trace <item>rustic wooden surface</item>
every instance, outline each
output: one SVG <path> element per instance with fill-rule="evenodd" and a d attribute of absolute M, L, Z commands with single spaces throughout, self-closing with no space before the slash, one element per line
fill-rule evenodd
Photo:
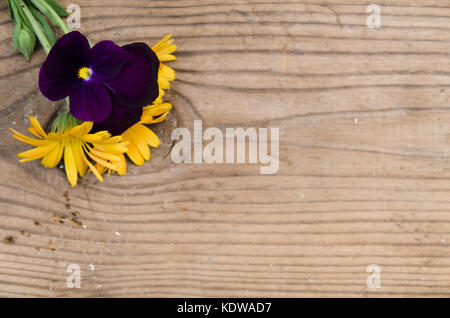
<path fill-rule="evenodd" d="M 167 98 L 176 107 L 168 120 L 154 129 L 162 138 L 162 146 L 152 152 L 152 160 L 143 167 L 130 167 L 125 177 L 112 176 L 100 185 L 91 174 L 74 189 L 70 188 L 61 169 L 45 169 L 37 162 L 17 164 L 16 153 L 28 148 L 10 137 L 8 126 L 25 132 L 28 115 L 35 115 L 46 124 L 62 103 L 50 103 L 38 93 L 38 70 L 46 55 L 39 49 L 29 63 L 11 49 L 12 28 L 4 0 L 0 8 L 0 236 L 14 236 L 15 244 L 0 243 L 0 296 L 123 296 L 269 296 L 312 297 L 450 296 L 450 138 L 449 134 L 450 116 L 450 2 L 446 0 L 380 0 L 382 25 L 379 30 L 366 28 L 366 5 L 375 1 L 352 0 L 288 1 L 263 0 L 227 1 L 220 0 L 112 1 L 62 0 L 64 6 L 76 1 L 81 7 L 81 30 L 94 42 L 107 38 L 123 44 L 141 40 L 153 45 L 165 34 L 173 33 L 179 48 L 174 66 L 178 78 Z M 277 175 L 260 176 L 258 164 L 176 165 L 170 160 L 170 134 L 175 127 L 192 127 L 193 119 L 202 119 L 205 127 L 280 127 L 280 169 Z M 81 269 L 81 289 L 66 288 L 67 264 L 78 264 Z M 369 289 L 366 284 L 368 264 L 378 264 L 382 269 L 380 289 Z M 85 229 L 71 222 L 59 223 L 54 213 L 69 215 L 76 211 Z"/>

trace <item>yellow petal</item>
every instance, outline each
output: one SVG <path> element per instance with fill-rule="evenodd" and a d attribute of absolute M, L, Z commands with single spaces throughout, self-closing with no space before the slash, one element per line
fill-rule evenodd
<path fill-rule="evenodd" d="M 48 142 L 45 140 L 40 140 L 32 138 L 22 134 L 11 128 L 8 128 L 14 133 L 13 136 L 14 138 L 22 142 L 32 145 L 36 147 L 45 145 Z"/>
<path fill-rule="evenodd" d="M 75 187 L 77 183 L 78 176 L 77 175 L 77 169 L 71 145 L 69 142 L 65 147 L 64 152 L 64 161 L 66 173 L 68 180 L 72 187 Z"/>
<path fill-rule="evenodd" d="M 145 161 L 148 161 L 150 158 L 150 151 L 145 138 L 145 133 L 142 133 L 146 127 L 140 124 L 137 124 L 130 128 L 130 136 Z"/>
<path fill-rule="evenodd" d="M 99 163 L 104 166 L 110 169 L 115 170 L 116 170 L 116 167 L 110 163 L 102 159 L 95 155 L 91 152 L 91 149 L 85 148 L 85 151 L 88 156 L 93 160 L 98 163 Z"/>
<path fill-rule="evenodd" d="M 159 69 L 158 76 L 161 76 L 165 78 L 169 81 L 171 81 L 175 80 L 176 76 L 176 74 L 174 70 L 170 67 L 166 65 L 161 63 Z"/>
<path fill-rule="evenodd" d="M 89 161 L 86 157 L 84 153 L 85 152 L 81 152 L 82 157 L 85 162 L 88 166 L 89 168 L 94 174 L 100 182 L 103 182 L 103 179 L 101 175 L 95 167 Z"/>
<path fill-rule="evenodd" d="M 52 151 L 55 146 L 55 143 L 51 143 L 44 146 L 40 146 L 24 152 L 22 152 L 17 155 L 18 157 L 28 159 L 26 160 L 22 160 L 19 162 L 29 161 L 41 158 L 43 157 Z"/>
<path fill-rule="evenodd" d="M 118 143 L 122 141 L 122 136 L 118 135 L 120 136 L 115 136 L 107 139 L 100 143 L 103 144 L 114 144 Z"/>
<path fill-rule="evenodd" d="M 155 119 L 152 117 L 148 117 L 142 116 L 140 122 L 140 123 L 145 124 L 153 124 L 158 123 L 164 121 L 167 117 L 169 113 L 166 113 L 160 116 Z"/>
<path fill-rule="evenodd" d="M 117 169 L 117 173 L 121 176 L 125 174 L 126 172 L 126 161 L 124 156 L 122 153 L 120 161 L 114 162 L 113 163 Z"/>
<path fill-rule="evenodd" d="M 81 154 L 83 150 L 82 147 L 81 143 L 79 144 L 72 144 L 71 146 L 73 155 L 77 169 L 78 173 L 82 178 L 86 172 L 87 168 L 87 165 L 83 159 Z"/>
<path fill-rule="evenodd" d="M 143 116 L 158 116 L 163 114 L 164 113 L 168 112 L 172 109 L 172 105 L 169 103 L 162 103 L 160 104 L 154 104 L 150 106 L 145 106 L 143 109 Z"/>
<path fill-rule="evenodd" d="M 114 144 L 94 144 L 95 147 L 99 150 L 110 153 L 116 154 L 125 153 L 128 149 L 128 144 L 125 142 L 120 142 L 122 143 Z"/>
<path fill-rule="evenodd" d="M 177 46 L 171 43 L 175 40 L 171 39 L 170 39 L 172 35 L 170 34 L 165 36 L 162 40 L 152 47 L 152 49 L 157 55 L 159 60 L 163 62 L 172 61 L 176 59 L 171 53 L 175 52 L 177 48 Z"/>
<path fill-rule="evenodd" d="M 98 162 L 97 164 L 96 162 L 95 167 L 97 170 L 99 174 L 101 174 L 105 173 L 108 169 L 100 164 Z"/>
<path fill-rule="evenodd" d="M 170 82 L 174 80 L 175 78 L 175 71 L 171 68 L 161 63 L 159 68 L 158 75 L 158 81 L 159 87 L 163 89 L 167 89 L 170 88 Z"/>
<path fill-rule="evenodd" d="M 133 141 L 129 140 L 128 149 L 128 150 L 126 153 L 132 162 L 137 165 L 140 166 L 144 164 L 144 159 L 137 148 Z"/>
<path fill-rule="evenodd" d="M 47 155 L 42 158 L 41 164 L 49 168 L 54 168 L 61 160 L 63 152 L 64 147 L 61 143 L 57 143 L 52 151 L 47 154 Z"/>
<path fill-rule="evenodd" d="M 101 151 L 95 148 L 90 148 L 90 152 L 99 157 L 105 160 L 116 161 L 120 161 L 120 156 L 112 154 L 107 152 Z"/>
<path fill-rule="evenodd" d="M 84 136 L 83 136 L 82 140 L 86 142 L 92 143 L 96 143 L 101 142 L 108 137 L 105 138 L 105 136 L 101 134 L 89 134 Z"/>
<path fill-rule="evenodd" d="M 47 138 L 47 135 L 40 125 L 36 118 L 31 116 L 29 118 L 31 124 L 35 131 L 37 136 L 42 138 L 45 139 Z"/>
<path fill-rule="evenodd" d="M 69 131 L 70 135 L 77 137 L 82 138 L 89 133 L 89 132 L 92 128 L 93 124 L 93 122 L 84 122 L 80 125 L 76 126 Z"/>
<path fill-rule="evenodd" d="M 139 133 L 144 139 L 149 146 L 156 148 L 160 146 L 160 140 L 158 136 L 150 129 L 147 127 L 143 125 L 142 124 L 139 128 Z"/>

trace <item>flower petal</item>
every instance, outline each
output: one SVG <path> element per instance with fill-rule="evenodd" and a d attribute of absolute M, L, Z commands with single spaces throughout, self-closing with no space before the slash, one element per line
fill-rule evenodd
<path fill-rule="evenodd" d="M 78 173 L 76 164 L 72 150 L 72 146 L 70 143 L 65 146 L 64 153 L 64 163 L 67 177 L 72 187 L 76 187 L 78 177 Z"/>
<path fill-rule="evenodd" d="M 111 79 L 119 75 L 122 69 L 122 67 L 132 59 L 133 55 L 132 53 L 127 51 L 113 42 L 111 41 L 101 41 L 94 46 L 91 50 L 91 56 L 89 65 L 93 71 L 93 76 L 95 79 L 104 80 Z"/>
<path fill-rule="evenodd" d="M 170 34 L 164 37 L 161 41 L 151 48 L 156 53 L 158 57 L 161 62 L 166 62 L 175 60 L 176 58 L 172 53 L 176 51 L 177 47 L 176 45 L 172 44 L 175 40 L 171 38 L 173 36 Z"/>
<path fill-rule="evenodd" d="M 87 165 L 83 159 L 82 154 L 83 149 L 81 144 L 72 144 L 72 152 L 76 167 L 77 167 L 78 174 L 82 177 L 83 177 L 87 170 Z"/>
<path fill-rule="evenodd" d="M 103 179 L 101 175 L 95 167 L 89 161 L 86 157 L 83 151 L 82 150 L 81 155 L 82 157 L 85 162 L 88 166 L 90 170 L 91 170 L 100 182 L 103 182 Z"/>
<path fill-rule="evenodd" d="M 36 136 L 40 138 L 44 139 L 48 137 L 44 130 L 43 130 L 41 126 L 35 117 L 31 116 L 29 116 L 29 119 L 31 124 L 33 128 L 36 133 Z"/>
<path fill-rule="evenodd" d="M 39 79 L 39 88 L 43 95 L 52 101 L 60 100 L 68 96 L 78 88 L 82 80 L 76 77 L 77 72 L 79 68 L 85 66 L 89 60 L 90 48 L 88 40 L 79 31 L 73 31 L 61 37 L 55 44 L 50 51 L 46 60 L 40 68 Z"/>
<path fill-rule="evenodd" d="M 57 145 L 57 143 L 47 143 L 46 145 L 40 146 L 37 147 L 17 154 L 18 158 L 25 158 L 21 160 L 18 162 L 23 162 L 30 161 L 42 158 L 50 153 Z"/>
<path fill-rule="evenodd" d="M 140 152 L 132 140 L 132 138 L 128 131 L 127 131 L 121 135 L 124 137 L 124 141 L 128 141 L 128 150 L 126 153 L 127 155 L 133 163 L 139 166 L 143 165 L 145 161 Z"/>
<path fill-rule="evenodd" d="M 125 158 L 123 154 L 121 154 L 120 157 L 120 161 L 116 161 L 112 163 L 117 167 L 117 173 L 121 176 L 125 174 L 126 172 L 126 162 Z"/>
<path fill-rule="evenodd" d="M 100 159 L 112 161 L 118 161 L 120 160 L 120 156 L 118 155 L 114 155 L 114 154 L 102 151 L 93 147 L 95 148 L 90 148 L 90 152 Z"/>
<path fill-rule="evenodd" d="M 60 143 L 56 143 L 55 146 L 52 151 L 51 151 L 46 155 L 42 158 L 41 164 L 49 168 L 54 168 L 61 160 L 63 152 L 64 146 Z"/>
<path fill-rule="evenodd" d="M 141 133 L 143 129 L 149 129 L 141 124 L 137 124 L 129 129 L 128 131 L 132 140 L 139 151 L 141 155 L 144 159 L 146 161 L 150 160 L 150 150 L 145 138 L 144 137 Z M 142 129 L 139 128 L 142 127 Z"/>
<path fill-rule="evenodd" d="M 142 126 L 140 129 L 140 134 L 141 134 L 143 139 L 145 140 L 148 145 L 152 147 L 157 148 L 160 146 L 160 140 L 158 136 L 150 129 L 147 127 L 142 125 Z"/>
<path fill-rule="evenodd" d="M 46 145 L 48 143 L 46 140 L 36 139 L 32 138 L 22 134 L 15 130 L 11 128 L 9 128 L 13 133 L 13 137 L 18 140 L 33 146 L 37 147 Z"/>
<path fill-rule="evenodd" d="M 140 118 L 142 114 L 142 107 L 131 109 L 122 106 L 117 104 L 113 102 L 112 112 L 109 117 L 104 121 L 99 123 L 95 123 L 93 127 L 92 132 L 96 132 L 106 130 L 113 135 L 119 135 L 135 124 L 140 121 Z"/>
<path fill-rule="evenodd" d="M 101 83 L 91 80 L 89 81 L 83 81 L 81 87 L 70 96 L 70 111 L 72 115 L 78 119 L 85 121 L 100 122 L 104 121 L 110 115 L 112 108 L 111 96 L 107 88 Z"/>
<path fill-rule="evenodd" d="M 158 83 L 161 89 L 166 89 L 170 88 L 170 82 L 175 80 L 176 74 L 175 76 L 175 72 L 172 68 L 167 66 L 162 63 L 160 63 L 160 65 L 158 73 Z"/>
<path fill-rule="evenodd" d="M 131 108 L 141 108 L 146 105 L 150 104 L 159 96 L 159 90 L 157 80 L 159 65 L 159 61 L 155 53 L 144 43 L 134 43 L 122 47 L 133 54 L 133 58 L 123 67 L 121 73 L 115 78 L 104 82 L 114 93 L 119 104 Z"/>

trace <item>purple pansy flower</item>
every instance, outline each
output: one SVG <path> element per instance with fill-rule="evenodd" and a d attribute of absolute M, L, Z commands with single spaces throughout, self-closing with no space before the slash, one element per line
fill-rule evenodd
<path fill-rule="evenodd" d="M 91 133 L 105 130 L 114 135 L 120 135 L 133 125 L 140 121 L 143 110 L 143 107 L 134 108 L 130 108 L 122 106 L 118 104 L 114 104 L 110 116 L 105 120 L 99 123 L 94 123 Z"/>
<path fill-rule="evenodd" d="M 155 53 L 144 43 L 134 43 L 121 47 L 110 41 L 101 41 L 91 48 L 86 37 L 77 31 L 73 31 L 60 38 L 51 49 L 47 58 L 40 70 L 39 79 L 39 88 L 43 95 L 53 102 L 70 96 L 70 111 L 73 116 L 84 121 L 102 122 L 110 116 L 116 104 L 131 109 L 140 108 L 151 103 L 157 98 L 159 93 L 157 79 L 159 61 Z"/>

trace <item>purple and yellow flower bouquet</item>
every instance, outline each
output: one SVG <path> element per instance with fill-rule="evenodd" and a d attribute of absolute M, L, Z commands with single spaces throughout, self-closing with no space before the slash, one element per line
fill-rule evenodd
<path fill-rule="evenodd" d="M 61 19 L 65 11 L 53 0 L 8 0 L 15 29 L 13 39 L 14 45 L 28 59 L 31 54 L 28 38 L 37 37 L 48 55 L 39 71 L 39 88 L 42 94 L 51 101 L 66 100 L 67 110 L 55 119 L 50 132 L 45 132 L 34 116 L 30 118 L 31 126 L 28 130 L 36 139 L 20 133 L 12 128 L 13 137 L 35 148 L 19 153 L 20 162 L 24 162 L 41 159 L 41 164 L 49 168 L 56 167 L 63 159 L 67 177 L 71 186 L 76 186 L 78 178 L 90 171 L 102 182 L 102 174 L 113 172 L 123 176 L 126 172 L 126 160 L 124 154 L 136 165 L 142 165 L 150 159 L 150 147 L 157 147 L 161 144 L 158 137 L 147 125 L 164 121 L 172 108 L 171 104 L 163 101 L 165 92 L 175 78 L 175 71 L 163 63 L 175 60 L 173 40 L 169 34 L 151 48 L 146 44 L 141 42 L 120 46 L 109 40 L 101 41 L 92 46 L 84 35 L 77 31 L 72 31 Z M 65 34 L 57 40 L 52 34 L 44 16 L 63 30 Z"/>

